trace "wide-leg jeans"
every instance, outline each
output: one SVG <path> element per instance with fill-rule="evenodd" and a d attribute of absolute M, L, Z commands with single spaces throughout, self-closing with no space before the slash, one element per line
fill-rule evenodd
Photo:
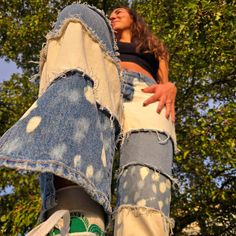
<path fill-rule="evenodd" d="M 102 206 L 108 218 L 112 213 L 115 219 L 115 235 L 168 235 L 173 227 L 173 220 L 169 217 L 171 193 L 171 185 L 174 181 L 171 175 L 171 167 L 173 154 L 176 149 L 176 142 L 174 126 L 170 119 L 165 118 L 165 109 L 158 115 L 155 110 L 158 103 L 145 107 L 141 105 L 148 95 L 143 93 L 141 89 L 157 82 L 139 73 L 127 71 L 120 71 L 114 34 L 108 20 L 102 12 L 94 7 L 82 4 L 72 4 L 64 9 L 59 15 L 52 31 L 48 33 L 46 44 L 40 54 L 40 80 L 39 97 L 15 125 L 4 134 L 0 141 L 0 166 L 40 172 L 40 181 L 42 200 L 41 220 L 45 220 L 45 213 L 56 206 L 56 193 L 54 185 L 54 175 L 59 176 L 75 183 L 84 189 L 87 194 L 96 202 Z M 117 196 L 117 207 L 112 211 L 110 203 L 111 197 L 112 164 L 117 141 L 121 142 L 121 148 L 120 167 L 118 171 Z"/>

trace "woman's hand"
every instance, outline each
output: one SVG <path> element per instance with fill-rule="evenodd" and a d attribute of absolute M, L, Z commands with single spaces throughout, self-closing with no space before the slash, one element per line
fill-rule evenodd
<path fill-rule="evenodd" d="M 167 82 L 167 83 L 160 84 L 156 84 L 142 89 L 143 92 L 148 93 L 153 93 L 153 95 L 146 100 L 144 101 L 143 106 L 146 106 L 152 103 L 159 101 L 159 103 L 156 111 L 157 111 L 159 114 L 165 105 L 166 107 L 166 118 L 168 119 L 171 114 L 171 118 L 172 122 L 175 122 L 175 101 L 177 90 L 176 86 L 172 83 L 171 82 Z"/>

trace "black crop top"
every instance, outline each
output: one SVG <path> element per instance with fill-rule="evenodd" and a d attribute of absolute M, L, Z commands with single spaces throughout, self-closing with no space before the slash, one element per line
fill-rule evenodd
<path fill-rule="evenodd" d="M 119 49 L 120 56 L 119 57 L 121 61 L 132 62 L 133 62 L 139 65 L 151 74 L 156 81 L 157 79 L 157 72 L 159 67 L 159 63 L 155 57 L 153 53 L 140 53 L 136 52 L 136 49 L 134 43 L 130 43 L 118 42 L 117 45 Z"/>

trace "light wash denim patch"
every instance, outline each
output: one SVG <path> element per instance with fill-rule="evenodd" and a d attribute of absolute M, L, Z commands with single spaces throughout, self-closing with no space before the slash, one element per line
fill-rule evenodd
<path fill-rule="evenodd" d="M 173 148 L 171 140 L 166 135 L 158 133 L 158 137 L 155 132 L 133 132 L 124 142 L 121 148 L 120 165 L 118 186 L 117 207 L 124 205 L 133 205 L 152 208 L 164 213 L 164 214 L 169 217 L 171 194 L 171 184 L 172 180 L 171 173 L 173 154 Z"/>
<path fill-rule="evenodd" d="M 44 172 L 49 172 L 76 183 L 85 189 L 93 199 L 102 205 L 107 212 L 111 212 L 110 203 L 110 191 L 112 162 L 115 148 L 115 124 L 106 113 L 98 109 L 97 105 L 94 98 L 91 81 L 80 73 L 76 71 L 65 74 L 62 78 L 58 78 L 37 101 L 29 113 L 15 124 L 1 139 L 1 152 L 0 161 L 2 166 Z M 53 201 L 55 192 L 52 183 L 52 174 L 46 174 L 41 176 L 41 186 L 43 201 L 43 209 L 48 209 L 55 205 Z"/>
<path fill-rule="evenodd" d="M 122 73 L 122 79 L 121 90 L 123 97 L 124 101 L 131 101 L 133 98 L 135 90 L 134 84 L 134 80 L 138 80 L 145 83 L 147 85 L 145 86 L 150 86 L 156 84 L 156 81 L 142 74 L 137 72 L 133 72 L 128 70 L 123 70 Z"/>

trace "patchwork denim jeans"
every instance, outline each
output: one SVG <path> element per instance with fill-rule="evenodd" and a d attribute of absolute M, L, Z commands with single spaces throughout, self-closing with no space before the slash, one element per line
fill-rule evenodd
<path fill-rule="evenodd" d="M 74 4 L 65 8 L 59 15 L 53 30 L 47 36 L 46 46 L 41 50 L 40 71 L 40 85 L 39 98 L 15 125 L 2 136 L 0 146 L 0 162 L 1 166 L 42 172 L 40 180 L 43 203 L 41 218 L 43 219 L 45 211 L 55 206 L 55 189 L 53 184 L 54 174 L 78 184 L 97 202 L 103 206 L 105 212 L 109 215 L 112 211 L 110 204 L 111 194 L 110 188 L 111 184 L 112 165 L 115 148 L 116 140 L 120 131 L 120 125 L 122 117 L 122 102 L 118 63 L 113 32 L 104 14 L 95 8 L 87 5 Z"/>
<path fill-rule="evenodd" d="M 140 90 L 157 82 L 149 78 L 142 74 L 128 71 L 122 71 L 122 92 L 124 99 L 124 112 L 123 137 L 121 145 L 120 166 L 118 174 L 117 206 L 114 215 L 115 219 L 115 235 L 119 236 L 126 235 L 169 235 L 174 225 L 174 221 L 169 217 L 171 196 L 171 186 L 175 181 L 171 176 L 171 169 L 175 143 L 175 134 L 173 124 L 165 118 L 165 110 L 160 114 L 156 113 L 156 103 L 149 107 L 143 107 L 143 102 L 151 95 L 144 93 Z"/>
<path fill-rule="evenodd" d="M 92 6 L 79 4 L 72 4 L 64 9 L 59 15 L 52 31 L 47 34 L 47 42 L 40 55 L 40 79 L 39 98 L 12 128 L 3 135 L 0 141 L 0 166 L 40 172 L 40 182 L 42 197 L 42 207 L 41 220 L 45 218 L 45 212 L 56 206 L 54 180 L 55 175 L 62 177 L 79 185 L 96 202 L 101 205 L 108 216 L 113 212 L 110 205 L 111 195 L 110 188 L 112 175 L 112 166 L 116 143 L 122 136 L 120 165 L 118 183 L 118 197 L 117 208 L 113 214 L 116 220 L 115 229 L 115 235 L 167 235 L 173 226 L 173 222 L 169 217 L 170 187 L 173 180 L 171 176 L 171 167 L 173 154 L 176 146 L 174 126 L 171 122 L 165 118 L 165 109 L 159 115 L 155 112 L 157 103 L 143 108 L 142 103 L 147 96 L 140 89 L 156 82 L 142 74 L 126 71 L 120 73 L 115 41 L 113 32 L 107 19 L 102 12 Z"/>

